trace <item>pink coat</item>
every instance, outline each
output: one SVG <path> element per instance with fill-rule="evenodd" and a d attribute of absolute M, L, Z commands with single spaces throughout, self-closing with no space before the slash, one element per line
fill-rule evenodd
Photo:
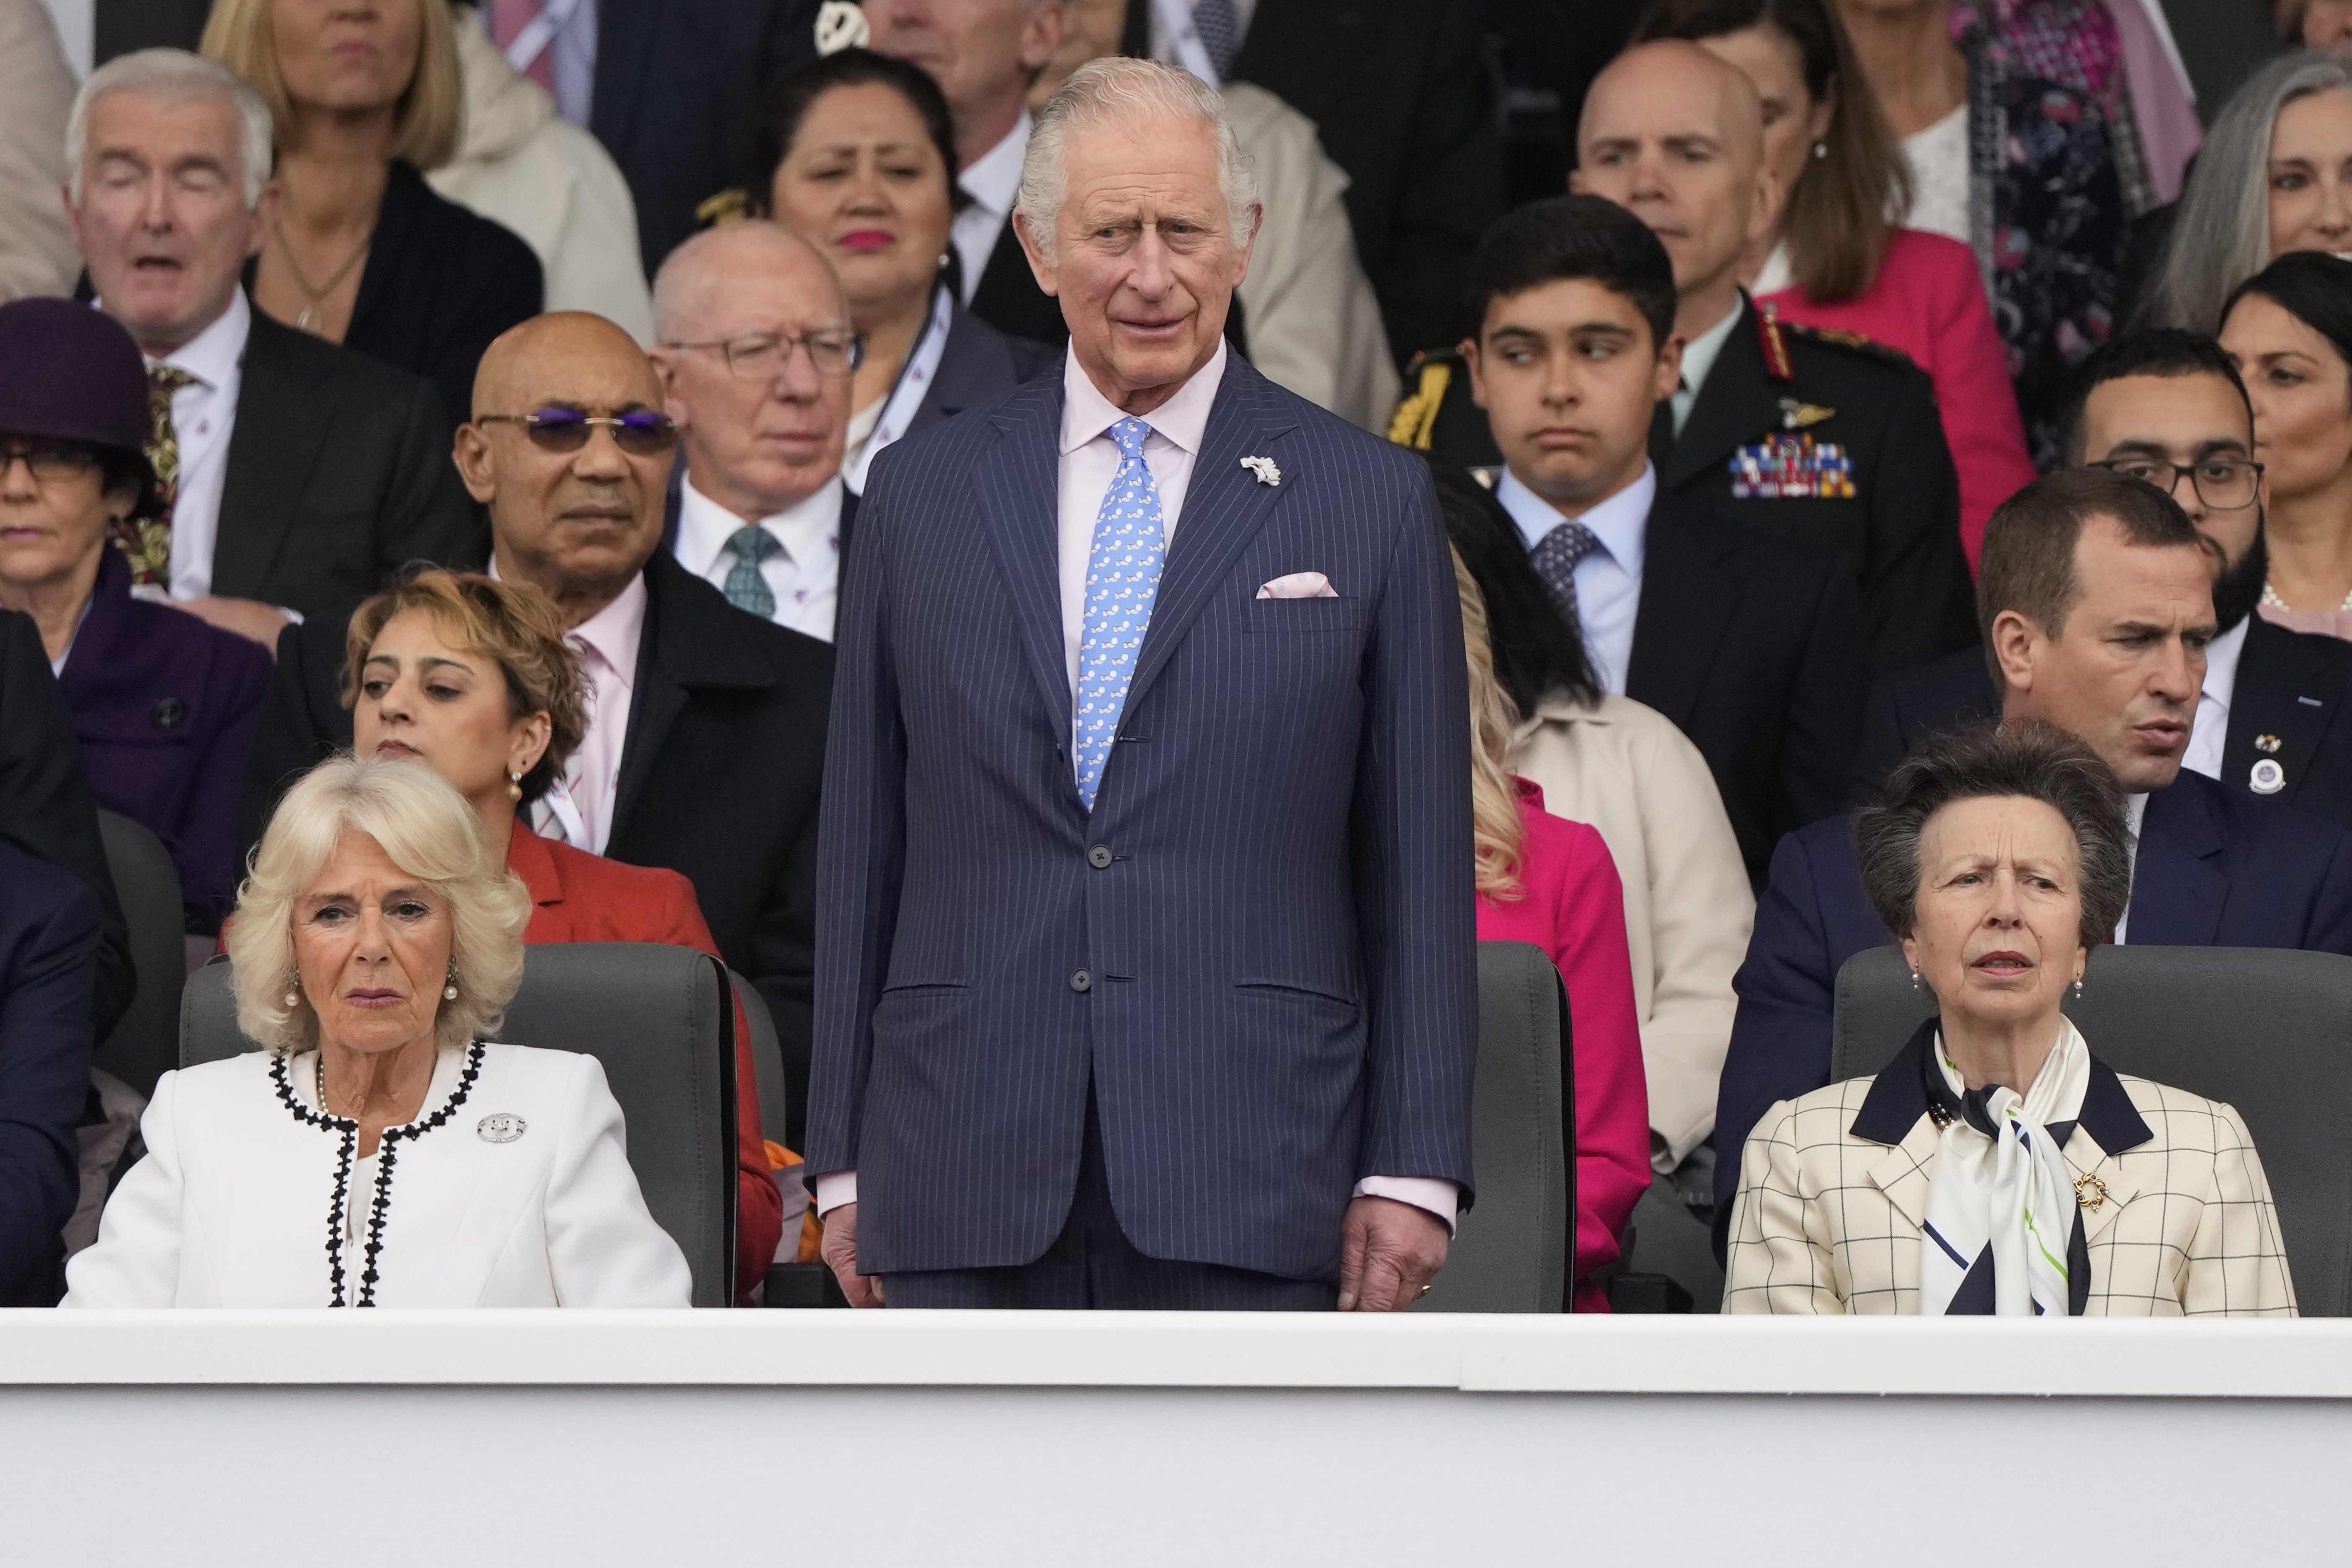
<path fill-rule="evenodd" d="M 1507 903 L 1481 895 L 1476 902 L 1478 939 L 1533 942 L 1549 955 L 1562 974 L 1570 1001 L 1576 1117 L 1576 1232 L 1571 1270 L 1575 1311 L 1608 1311 L 1604 1290 L 1581 1283 L 1595 1268 L 1617 1260 L 1623 1228 L 1652 1176 L 1648 1107 L 1620 879 L 1606 844 L 1593 827 L 1547 815 L 1538 786 L 1518 779 L 1520 815 L 1525 832 L 1519 878 L 1526 896 Z"/>
<path fill-rule="evenodd" d="M 1810 327 L 1857 333 L 1907 355 L 1930 375 L 1959 483 L 1961 542 L 1972 573 L 1977 569 L 1986 524 L 1994 508 L 2035 476 L 2004 355 L 1971 247 L 1941 236 L 1906 229 L 1896 231 L 1876 279 L 1861 297 L 1833 304 L 1815 303 L 1797 285 L 1759 298 L 1786 321 Z"/>

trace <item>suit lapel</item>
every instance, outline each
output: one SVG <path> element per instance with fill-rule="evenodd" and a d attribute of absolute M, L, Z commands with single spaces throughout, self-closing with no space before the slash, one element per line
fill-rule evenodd
<path fill-rule="evenodd" d="M 2141 826 L 2126 937 L 2135 945 L 2210 946 L 2215 942 L 2229 888 L 2228 876 L 2219 861 L 2226 842 L 2209 792 L 2220 786 L 2185 771 L 2172 786 L 2150 793 Z"/>
<path fill-rule="evenodd" d="M 1932 1179 L 1934 1159 L 1940 1146 L 1940 1130 L 1933 1119 L 1923 1112 L 1913 1124 L 1900 1142 L 1870 1166 L 1867 1178 L 1914 1226 L 1924 1226 L 1927 1201 Z"/>
<path fill-rule="evenodd" d="M 1126 703 L 1125 712 L 1132 711 L 1288 486 L 1315 482 L 1311 475 L 1285 473 L 1279 484 L 1265 484 L 1240 465 L 1244 456 L 1275 455 L 1274 439 L 1295 426 L 1295 420 L 1265 404 L 1258 377 L 1237 355 L 1232 355 L 1204 432 Z"/>
<path fill-rule="evenodd" d="M 597 43 L 590 116 L 594 134 L 618 158 L 625 160 L 634 129 L 648 62 L 652 57 L 663 0 L 588 0 L 596 6 Z"/>
<path fill-rule="evenodd" d="M 995 452 L 974 477 L 983 522 L 1003 571 L 1032 670 L 1059 734 L 1069 734 L 1072 701 L 1065 650 L 1059 579 L 1058 441 L 1064 400 L 1059 374 L 1040 378 L 991 418 L 1003 437 Z"/>
<path fill-rule="evenodd" d="M 2137 1195 L 2139 1184 L 2117 1155 L 2110 1154 L 2093 1133 L 2079 1123 L 2062 1152 L 2076 1175 L 2076 1193 L 2086 1244 L 2095 1242 L 2110 1227 L 2123 1208 Z"/>
<path fill-rule="evenodd" d="M 2251 614 L 2230 703 L 2230 716 L 2220 773 L 2224 784 L 2243 787 L 2257 760 L 2267 755 L 2278 763 L 2285 774 L 2284 798 L 2292 803 L 2310 774 L 2341 700 L 2343 671 L 2308 648 L 2301 636 L 2264 620 L 2258 611 Z M 2256 750 L 2258 735 L 2276 742 L 2275 749 Z"/>
<path fill-rule="evenodd" d="M 1735 447 L 1780 427 L 1781 411 L 1766 373 L 1751 304 L 1743 298 L 1740 315 L 1709 370 L 1683 429 L 1661 467 L 1661 489 L 1676 490 L 1703 471 L 1725 460 Z"/>
<path fill-rule="evenodd" d="M 278 335 L 293 331 L 268 320 L 256 309 L 243 362 L 236 419 L 231 437 L 213 559 L 212 592 L 227 596 L 267 598 L 269 571 L 294 521 L 297 503 L 328 447 L 329 409 L 310 384 L 283 362 L 276 351 Z"/>
<path fill-rule="evenodd" d="M 608 843 L 625 831 L 674 724 L 686 710 L 696 689 L 755 690 L 773 684 L 776 673 L 761 654 L 734 630 L 742 613 L 728 606 L 719 591 L 688 572 L 666 552 L 657 550 L 644 568 L 648 596 Z"/>
<path fill-rule="evenodd" d="M 1679 726 L 1687 726 L 1704 687 L 1719 644 L 1735 614 L 1742 589 L 1739 581 L 1724 566 L 1724 555 L 1706 531 L 1692 525 L 1678 505 L 1662 489 L 1654 504 L 1645 534 L 1643 574 L 1625 695 L 1658 710 Z"/>

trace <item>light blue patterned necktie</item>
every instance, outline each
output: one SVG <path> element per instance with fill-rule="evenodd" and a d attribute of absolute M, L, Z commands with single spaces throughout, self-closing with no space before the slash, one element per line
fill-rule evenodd
<path fill-rule="evenodd" d="M 1074 727 L 1074 769 L 1082 803 L 1091 812 L 1149 623 L 1163 566 L 1165 536 L 1160 495 L 1142 453 L 1150 427 L 1143 419 L 1129 416 L 1109 426 L 1108 433 L 1120 451 L 1121 462 L 1098 511 L 1089 555 Z"/>
<path fill-rule="evenodd" d="M 727 539 L 724 549 L 735 557 L 721 591 L 731 605 L 764 619 L 772 617 L 776 606 L 772 591 L 765 579 L 761 564 L 784 548 L 762 527 L 754 523 L 739 529 Z"/>

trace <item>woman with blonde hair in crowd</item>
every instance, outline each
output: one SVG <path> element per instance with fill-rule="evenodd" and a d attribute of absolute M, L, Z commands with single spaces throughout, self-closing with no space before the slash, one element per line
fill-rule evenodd
<path fill-rule="evenodd" d="M 486 847 L 473 810 L 447 782 L 412 762 L 337 755 L 306 775 L 282 800 L 254 857 L 228 937 L 239 1029 L 266 1048 L 163 1075 L 141 1124 L 148 1152 L 107 1202 L 97 1242 L 68 1263 L 66 1307 L 686 1307 L 691 1276 L 678 1247 L 652 1219 L 626 1156 L 622 1113 L 593 1056 L 488 1041 L 521 979 L 528 895 Z"/>
<path fill-rule="evenodd" d="M 1692 40 L 1751 78 L 1764 107 L 1766 160 L 1786 193 L 1778 226 L 1747 258 L 1746 282 L 1760 306 L 1794 323 L 1863 335 L 1903 353 L 1929 374 L 1959 482 L 1961 540 L 1973 571 L 1991 510 L 2035 474 L 2007 363 L 1973 252 L 1958 239 L 1903 226 L 1913 196 L 1911 173 L 1829 0 L 1658 0 L 1639 26 L 1636 41 L 1673 37 Z"/>
<path fill-rule="evenodd" d="M 1574 1103 L 1575 1229 L 1570 1271 L 1573 1311 L 1608 1311 L 1606 1289 L 1590 1279 L 1595 1269 L 1619 1260 L 1625 1225 L 1650 1182 L 1648 1111 L 1621 886 L 1608 847 L 1591 827 L 1547 814 L 1541 787 L 1509 773 L 1506 760 L 1518 716 L 1496 678 L 1483 597 L 1459 553 L 1454 556 L 1470 682 L 1472 790 L 1478 939 L 1532 942 L 1559 967 L 1569 1000 Z"/>
<path fill-rule="evenodd" d="M 462 85 L 447 0 L 218 0 L 204 30 L 202 51 L 246 79 L 270 107 L 276 132 L 278 205 L 268 235 L 246 279 L 255 304 L 274 318 L 425 377 L 436 386 L 452 429 L 470 416 L 473 376 L 485 349 L 501 332 L 542 310 L 542 268 L 528 246 L 509 230 L 434 194 L 422 176 L 455 157 L 462 138 Z"/>

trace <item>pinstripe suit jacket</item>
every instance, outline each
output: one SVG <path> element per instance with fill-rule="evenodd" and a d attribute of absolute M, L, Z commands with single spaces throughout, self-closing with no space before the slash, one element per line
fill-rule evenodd
<path fill-rule="evenodd" d="M 1931 1021 L 1881 1074 L 1838 1082 L 1773 1106 L 1747 1142 L 1728 1244 L 1724 1312 L 1916 1315 L 1921 1229 L 1941 1134 L 1922 1089 L 1923 1055 L 1935 1032 Z M 2062 1152 L 2075 1173 L 2091 1277 L 2083 1316 L 2294 1316 L 2294 1292 L 2268 1183 L 2247 1128 L 2234 1108 L 2137 1077 L 2117 1074 L 2095 1057 L 2083 1110 Z"/>
<path fill-rule="evenodd" d="M 1074 786 L 1056 550 L 1061 368 L 888 448 L 872 469 L 842 603 L 824 795 L 810 1170 L 858 1172 L 860 1267 L 868 1273 L 1013 1265 L 1038 1258 L 1060 1233 L 1074 1191 L 1090 1080 L 1121 1227 L 1144 1254 L 1310 1279 L 1335 1277 L 1342 1212 L 1366 1174 L 1470 1179 L 1467 1126 L 1476 1009 L 1465 686 L 1458 612 L 1444 534 L 1422 463 L 1281 390 L 1232 354 L 1213 405 L 1115 743 L 1090 815 Z M 1260 584 L 1301 570 L 1325 573 L 1339 598 L 1256 600 Z M 1243 457 L 1273 457 L 1279 485 L 1256 481 Z"/>

